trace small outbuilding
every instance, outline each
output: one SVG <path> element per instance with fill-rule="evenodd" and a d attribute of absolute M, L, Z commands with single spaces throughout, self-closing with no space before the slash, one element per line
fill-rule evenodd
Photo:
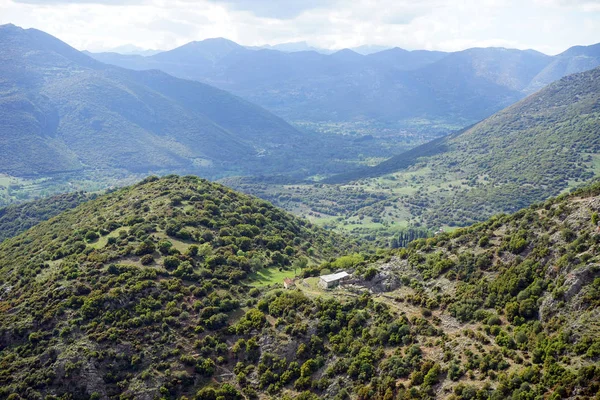
<path fill-rule="evenodd" d="M 289 289 L 295 286 L 294 280 L 293 280 L 289 278 L 285 278 L 283 281 L 283 285 L 285 289 Z"/>
<path fill-rule="evenodd" d="M 339 285 L 345 281 L 351 275 L 346 272 L 342 271 L 334 274 L 326 275 L 321 276 L 319 281 L 318 286 L 324 289 L 328 289 Z"/>

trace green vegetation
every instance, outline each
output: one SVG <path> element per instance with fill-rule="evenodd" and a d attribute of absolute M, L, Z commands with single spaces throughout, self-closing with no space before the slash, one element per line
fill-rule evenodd
<path fill-rule="evenodd" d="M 395 180 L 372 181 L 367 184 L 355 183 L 344 185 L 329 185 L 318 183 L 283 184 L 279 182 L 262 182 L 253 178 L 234 178 L 222 179 L 221 182 L 238 190 L 263 198 L 284 209 L 309 220 L 317 225 L 345 234 L 349 234 L 374 243 L 381 247 L 395 247 L 407 245 L 407 240 L 430 236 L 432 230 L 422 226 L 420 218 L 411 216 L 410 209 L 393 197 L 398 196 L 404 198 L 418 189 L 414 180 L 415 174 L 411 174 L 405 181 Z M 398 246 L 394 245 L 395 241 L 399 242 Z"/>
<path fill-rule="evenodd" d="M 226 336 L 253 302 L 250 287 L 244 284 L 255 272 L 291 270 L 298 260 L 301 265 L 315 264 L 356 247 L 351 242 L 279 211 L 264 201 L 238 194 L 224 187 L 198 178 L 169 176 L 161 179 L 151 177 L 139 184 L 89 201 L 0 244 L 1 332 L 4 346 L 0 351 L 0 398 L 16 391 L 25 397 L 69 393 L 88 398 L 97 390 L 102 397 L 138 393 L 146 387 L 157 394 L 165 387 L 174 393 L 187 393 L 194 387 L 206 385 L 206 379 L 224 368 L 234 368 L 235 362 L 227 356 Z M 81 377 L 90 367 L 95 371 L 86 380 Z M 47 356 L 50 363 L 41 368 L 38 363 Z M 248 328 L 239 328 L 243 338 Z"/>
<path fill-rule="evenodd" d="M 501 212 L 514 212 L 536 201 L 541 201 L 582 185 L 600 172 L 596 161 L 600 148 L 600 126 L 597 121 L 600 116 L 600 68 L 569 76 L 472 127 L 426 144 L 374 166 L 327 179 L 316 184 L 266 186 L 246 180 L 233 185 L 237 188 L 267 198 L 276 204 L 300 215 L 322 219 L 336 229 L 351 231 L 359 227 L 355 234 L 387 236 L 397 227 L 424 227 L 435 229 L 445 226 L 467 226 Z"/>
<path fill-rule="evenodd" d="M 74 208 L 80 204 L 94 197 L 80 192 L 76 192 L 52 197 L 18 205 L 8 206 L 0 209 L 0 242 L 6 239 L 17 235 L 32 227 L 57 215 L 66 210 Z"/>
<path fill-rule="evenodd" d="M 600 201 L 600 184 L 521 211 L 511 216 L 502 215 L 472 227 L 411 242 L 408 247 L 376 253 L 357 253 L 354 243 L 275 209 L 270 204 L 198 178 L 169 176 L 161 179 L 152 177 L 140 183 L 91 200 L 0 244 L 0 334 L 4 339 L 0 355 L 0 397 L 25 398 L 137 398 L 143 394 L 157 398 L 236 399 L 249 398 L 422 399 L 426 398 L 487 399 L 527 396 L 550 398 L 593 398 L 600 388 L 600 324 L 596 318 L 600 303 L 599 240 L 593 220 Z M 327 292 L 316 285 L 318 275 L 341 269 L 352 272 L 351 284 Z M 296 290 L 281 290 L 281 279 L 296 275 Z"/>
<path fill-rule="evenodd" d="M 280 171 L 297 175 L 225 180 L 307 218 L 294 217 L 261 200 L 194 176 L 149 177 L 135 185 L 98 194 L 75 193 L 0 209 L 0 399 L 183 399 L 213 400 L 270 399 L 524 399 L 597 398 L 600 391 L 600 182 L 548 200 L 549 196 L 570 191 L 599 172 L 600 69 L 569 77 L 474 126 L 367 169 L 321 182 L 322 174 L 353 164 L 371 165 L 388 150 L 424 139 L 397 140 L 385 149 L 371 142 L 363 156 L 326 146 L 322 143 L 370 142 L 370 123 L 351 125 L 366 130 L 345 134 L 346 122 L 320 124 L 332 135 L 299 150 L 295 146 L 315 135 L 299 132 L 264 111 L 218 90 L 151 72 L 122 71 L 99 63 L 39 31 L 2 26 L 0 42 L 12 50 L 0 54 L 0 75 L 9 77 L 0 88 L 0 133 L 7 140 L 0 152 L 0 170 L 16 175 L 56 172 L 55 176 L 0 177 L 0 205 L 50 193 L 57 187 L 116 183 L 153 168 L 205 170 L 220 176 L 235 173 Z M 535 77 L 519 75 L 514 87 L 501 86 L 497 76 L 482 78 L 488 90 L 474 111 L 483 113 L 490 98 L 527 91 Z M 497 61 L 495 50 L 463 52 L 478 68 Z M 433 84 L 456 71 L 445 59 L 422 69 L 433 73 Z M 319 276 L 341 271 L 351 274 L 339 285 L 326 290 L 319 286 Z M 459 98 L 483 83 L 462 75 Z M 529 61 L 547 66 L 547 57 L 529 51 Z M 516 210 L 535 200 L 543 201 L 510 215 L 496 212 Z M 282 289 L 285 278 L 294 278 L 295 288 Z M 343 51 L 333 56 L 346 61 L 354 55 Z M 430 86 L 432 93 L 444 93 L 444 84 Z M 349 178 L 365 178 L 348 184 L 330 184 Z M 309 164 L 322 157 L 330 160 L 316 167 Z M 464 229 L 446 229 L 486 219 Z M 321 146 L 309 159 L 302 153 Z M 428 122 L 403 115 L 417 125 Z M 373 251 L 372 242 L 389 249 Z M 306 164 L 295 164 L 292 153 Z M 301 180 L 314 173 L 313 182 Z"/>

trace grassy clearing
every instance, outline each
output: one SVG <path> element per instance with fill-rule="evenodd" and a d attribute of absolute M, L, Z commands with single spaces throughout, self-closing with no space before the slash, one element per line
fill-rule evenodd
<path fill-rule="evenodd" d="M 18 184 L 21 182 L 16 178 L 4 175 L 0 175 L 0 186 L 7 186 L 11 184 Z"/>
<path fill-rule="evenodd" d="M 296 275 L 293 270 L 280 270 L 276 268 L 264 268 L 250 275 L 249 278 L 251 281 L 250 285 L 256 287 L 261 287 L 268 286 L 274 284 L 283 284 L 283 279 L 288 278 L 293 279 Z"/>
<path fill-rule="evenodd" d="M 444 232 L 451 233 L 459 229 L 461 229 L 461 227 L 455 226 L 444 225 L 440 227 Z"/>
<path fill-rule="evenodd" d="M 128 232 L 128 228 L 126 227 L 120 227 L 104 236 L 102 236 L 98 239 L 97 240 L 87 244 L 89 246 L 95 249 L 100 249 L 105 248 L 107 244 L 110 237 L 119 237 L 119 232 L 123 230 L 124 230 Z"/>
<path fill-rule="evenodd" d="M 325 299 L 329 299 L 334 298 L 339 299 L 342 297 L 356 297 L 356 295 L 347 291 L 342 287 L 338 287 L 325 290 L 319 287 L 318 284 L 320 277 L 309 277 L 311 278 L 299 279 L 296 282 L 296 287 L 304 293 L 307 297 L 312 298 L 320 297 Z"/>
<path fill-rule="evenodd" d="M 42 269 L 40 273 L 36 276 L 36 282 L 42 282 L 59 271 L 59 267 L 63 260 L 62 259 L 60 260 L 51 260 L 46 263 L 50 266 L 49 267 Z"/>

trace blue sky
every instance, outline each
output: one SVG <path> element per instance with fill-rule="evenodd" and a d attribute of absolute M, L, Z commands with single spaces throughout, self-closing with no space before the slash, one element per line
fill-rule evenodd
<path fill-rule="evenodd" d="M 99 51 L 127 44 L 133 44 L 143 48 L 170 49 L 191 41 L 214 37 L 225 37 L 245 45 L 257 45 L 299 41 L 306 41 L 312 46 L 331 49 L 354 47 L 367 44 L 402 47 L 408 49 L 423 49 L 453 51 L 473 47 L 498 46 L 523 49 L 532 48 L 548 54 L 556 54 L 575 44 L 587 45 L 600 42 L 600 0 L 425 0 L 417 1 L 395 0 L 144 0 L 0 0 L 0 23 L 12 23 L 24 27 L 33 27 L 50 33 L 78 48 Z"/>

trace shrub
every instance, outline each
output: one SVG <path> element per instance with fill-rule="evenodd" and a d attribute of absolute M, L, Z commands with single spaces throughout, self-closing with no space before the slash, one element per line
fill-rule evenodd
<path fill-rule="evenodd" d="M 93 231 L 88 231 L 85 236 L 86 241 L 91 242 L 98 239 L 99 237 L 98 233 L 97 233 Z"/>
<path fill-rule="evenodd" d="M 369 281 L 373 279 L 377 274 L 377 269 L 376 269 L 372 267 L 368 269 L 367 270 L 364 275 L 364 278 Z"/>
<path fill-rule="evenodd" d="M 163 263 L 164 267 L 169 270 L 172 270 L 178 267 L 181 261 L 177 257 L 173 256 L 168 256 L 164 259 Z"/>
<path fill-rule="evenodd" d="M 140 263 L 143 265 L 149 265 L 153 263 L 154 262 L 154 258 L 151 254 L 147 254 L 143 256 L 142 256 L 140 260 Z"/>
<path fill-rule="evenodd" d="M 489 237 L 488 236 L 485 236 L 481 237 L 478 243 L 479 246 L 482 247 L 487 247 L 489 245 L 490 241 Z"/>
<path fill-rule="evenodd" d="M 149 240 L 145 240 L 145 241 L 141 243 L 135 251 L 134 254 L 140 256 L 141 256 L 153 253 L 155 250 L 155 245 Z"/>
<path fill-rule="evenodd" d="M 169 241 L 161 241 L 158 245 L 158 250 L 159 250 L 161 254 L 165 255 L 169 254 L 169 249 L 173 246 L 171 242 Z"/>

